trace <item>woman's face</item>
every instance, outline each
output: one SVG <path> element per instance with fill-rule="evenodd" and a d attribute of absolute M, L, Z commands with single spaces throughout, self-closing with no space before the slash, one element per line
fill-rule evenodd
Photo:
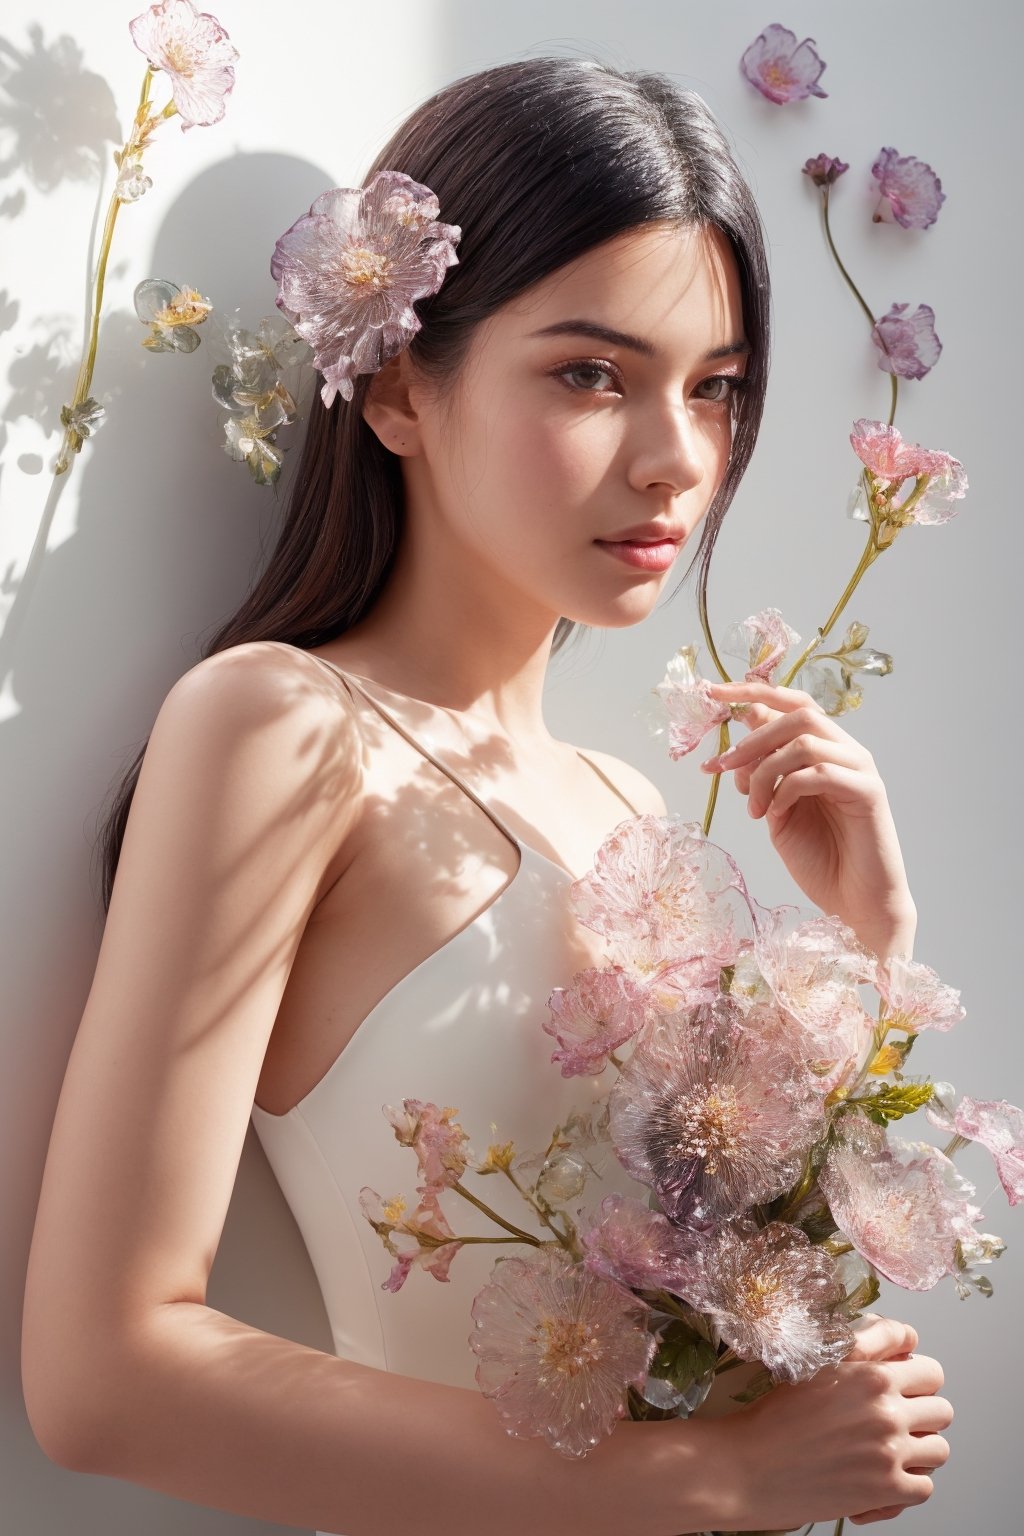
<path fill-rule="evenodd" d="M 591 626 L 616 627 L 636 623 L 649 613 L 685 548 L 687 564 L 695 546 L 690 543 L 725 473 L 732 440 L 733 397 L 747 363 L 738 269 L 728 241 L 720 232 L 660 224 L 615 237 L 536 285 L 479 326 L 449 405 L 412 393 L 417 413 L 417 451 L 404 461 L 410 517 L 443 542 L 442 555 L 511 603 L 554 625 L 560 615 Z M 628 562 L 604 546 L 646 526 L 642 541 L 665 529 L 678 540 L 670 565 L 651 569 Z"/>

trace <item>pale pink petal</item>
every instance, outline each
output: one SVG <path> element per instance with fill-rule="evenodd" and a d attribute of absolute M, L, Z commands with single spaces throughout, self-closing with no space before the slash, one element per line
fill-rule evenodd
<path fill-rule="evenodd" d="M 740 69 L 745 78 L 769 100 L 778 105 L 813 96 L 824 98 L 828 95 L 817 83 L 825 65 L 816 52 L 811 37 L 798 44 L 795 33 L 777 23 L 771 23 L 747 48 L 740 61 Z"/>
<path fill-rule="evenodd" d="M 928 304 L 921 304 L 910 314 L 905 314 L 909 307 L 907 303 L 893 304 L 872 329 L 871 338 L 879 353 L 878 365 L 882 370 L 905 378 L 922 379 L 937 361 L 943 347 L 934 330 L 934 310 Z"/>
<path fill-rule="evenodd" d="M 743 680 L 773 682 L 789 650 L 800 643 L 801 637 L 783 618 L 779 608 L 767 607 L 744 620 L 731 623 L 725 630 L 719 649 L 744 661 L 746 668 Z"/>
<path fill-rule="evenodd" d="M 271 275 L 278 281 L 277 305 L 314 350 L 314 364 L 325 376 L 321 396 L 328 407 L 339 392 L 350 401 L 355 375 L 376 371 L 410 342 L 422 324 L 412 304 L 438 290 L 448 267 L 458 263 L 454 248 L 462 236 L 459 226 L 442 223 L 430 216 L 438 203 L 431 189 L 396 170 L 379 171 L 365 188 L 335 188 L 323 193 L 277 242 L 271 260 Z"/>
<path fill-rule="evenodd" d="M 714 698 L 709 691 L 708 681 L 697 674 L 695 648 L 683 645 L 669 660 L 664 678 L 652 691 L 661 706 L 658 715 L 650 719 L 652 734 L 658 736 L 664 733 L 663 719 L 667 716 L 670 758 L 676 761 L 696 748 L 711 729 L 733 717 L 733 707 L 730 703 Z"/>
<path fill-rule="evenodd" d="M 192 0 L 161 0 L 128 24 L 135 45 L 144 53 L 152 69 L 166 71 L 183 131 L 193 126 L 214 124 L 224 116 L 227 95 L 233 90 L 235 76 L 233 63 L 239 56 L 223 27 L 210 13 L 197 12 Z"/>
<path fill-rule="evenodd" d="M 458 1112 L 455 1107 L 440 1108 L 435 1104 L 408 1097 L 400 1110 L 390 1105 L 383 1105 L 383 1113 L 392 1125 L 399 1144 L 414 1148 L 426 1183 L 431 1186 L 453 1185 L 460 1180 L 471 1152 L 468 1135 L 452 1117 Z"/>
<path fill-rule="evenodd" d="M 936 221 L 940 207 L 945 200 L 940 181 L 928 164 L 912 156 L 899 156 L 894 147 L 884 147 L 871 168 L 871 175 L 879 182 L 881 209 L 874 214 L 874 222 L 881 222 L 887 213 L 905 228 L 927 228 Z"/>
<path fill-rule="evenodd" d="M 542 1028 L 559 1041 L 559 1048 L 551 1053 L 551 1061 L 560 1063 L 562 1076 L 595 1075 L 603 1071 L 608 1063 L 609 1053 L 638 1033 L 650 1012 L 650 999 L 645 988 L 618 967 L 584 969 L 576 973 L 569 988 L 556 987 L 546 1000 L 552 1017 L 542 1021 Z"/>
<path fill-rule="evenodd" d="M 708 1233 L 694 1235 L 684 1299 L 711 1320 L 723 1340 L 745 1361 L 762 1361 L 776 1381 L 802 1381 L 845 1358 L 856 1341 L 849 1318 L 842 1308 L 847 1289 L 835 1259 L 795 1226 L 775 1221 L 761 1228 L 754 1221 L 744 1220 L 724 1224 Z"/>
<path fill-rule="evenodd" d="M 588 1267 L 624 1286 L 640 1290 L 664 1288 L 671 1292 L 679 1287 L 687 1270 L 683 1240 L 679 1230 L 662 1213 L 653 1211 L 639 1199 L 613 1191 L 602 1199 L 598 1213 L 589 1217 L 589 1226 L 580 1233 Z"/>
<path fill-rule="evenodd" d="M 831 1148 L 817 1179 L 840 1229 L 862 1255 L 886 1277 L 909 1290 L 930 1290 L 944 1275 L 957 1273 L 956 1241 L 972 1239 L 979 1210 L 968 1198 L 976 1192 L 942 1152 L 924 1142 L 889 1141 L 884 1130 L 863 1118 L 848 1118 L 836 1143 Z"/>
<path fill-rule="evenodd" d="M 957 1134 L 981 1143 L 991 1154 L 1010 1205 L 1015 1205 L 1024 1199 L 1024 1111 L 1004 1099 L 993 1101 L 981 1101 L 965 1096 L 957 1107 L 954 1124 Z"/>
<path fill-rule="evenodd" d="M 471 1307 L 474 1326 L 468 1342 L 479 1358 L 475 1375 L 480 1389 L 494 1404 L 507 1432 L 516 1438 L 543 1437 L 551 1447 L 569 1457 L 584 1457 L 628 1412 L 627 1387 L 642 1385 L 658 1342 L 646 1326 L 648 1307 L 628 1291 L 583 1264 L 575 1264 L 555 1244 L 545 1244 L 525 1257 L 504 1256 L 495 1263 L 491 1281 L 478 1292 Z"/>
<path fill-rule="evenodd" d="M 913 1032 L 926 1028 L 946 1032 L 966 1016 L 966 1010 L 959 1002 L 960 992 L 942 982 L 934 970 L 922 962 L 911 960 L 901 955 L 894 955 L 879 963 L 876 984 L 886 1006 L 886 1021 L 893 1027 Z"/>

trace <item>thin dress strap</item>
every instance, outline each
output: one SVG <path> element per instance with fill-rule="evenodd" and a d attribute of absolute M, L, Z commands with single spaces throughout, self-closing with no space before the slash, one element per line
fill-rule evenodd
<path fill-rule="evenodd" d="M 399 733 L 436 766 L 477 804 L 517 847 L 521 847 L 520 840 L 503 819 L 453 770 L 446 764 L 362 687 L 355 676 L 324 658 L 307 651 L 314 660 L 321 662 L 353 686 Z M 632 803 L 597 764 L 577 748 L 577 754 L 629 808 L 634 815 L 640 814 Z"/>
<path fill-rule="evenodd" d="M 347 683 L 352 685 L 407 741 L 427 758 L 478 805 L 492 821 L 513 843 L 521 851 L 520 840 L 503 819 L 456 773 L 363 688 L 353 676 L 335 664 L 308 651 L 311 656 L 337 674 Z"/>

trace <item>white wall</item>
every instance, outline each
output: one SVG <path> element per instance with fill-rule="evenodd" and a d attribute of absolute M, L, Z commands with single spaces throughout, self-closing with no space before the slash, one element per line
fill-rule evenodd
<path fill-rule="evenodd" d="M 296 0 L 282 7 L 207 0 L 240 50 L 235 91 L 222 124 L 183 135 L 172 123 L 147 159 L 154 190 L 119 217 L 95 387 L 110 397 L 108 422 L 76 463 L 54 512 L 46 506 L 61 403 L 72 389 L 84 321 L 89 231 L 136 99 L 143 66 L 126 29 L 143 0 L 7 6 L 0 55 L 0 398 L 2 402 L 0 712 L 5 809 L 3 962 L 5 1071 L 1 1074 L 3 1519 L 25 1536 L 240 1531 L 258 1523 L 53 1466 L 34 1445 L 21 1400 L 18 1353 L 25 1260 L 52 1115 L 94 964 L 101 923 L 91 860 L 102 800 L 150 726 L 166 690 L 244 593 L 276 522 L 274 500 L 221 452 L 205 360 L 146 355 L 130 300 L 136 282 L 152 274 L 190 283 L 253 321 L 274 307 L 268 261 L 275 237 L 328 185 L 355 184 L 392 128 L 426 93 L 470 70 L 533 53 L 592 54 L 622 67 L 661 69 L 704 95 L 730 135 L 768 224 L 775 299 L 774 359 L 762 440 L 719 542 L 709 599 L 714 629 L 773 603 L 806 638 L 827 617 L 859 554 L 865 525 L 844 518 L 856 465 L 846 439 L 853 418 L 888 414 L 888 378 L 876 368 L 865 324 L 824 249 L 816 193 L 799 167 L 821 150 L 852 163 L 833 200 L 835 234 L 846 262 L 877 314 L 896 301 L 931 302 L 945 351 L 926 380 L 902 384 L 897 422 L 904 434 L 962 458 L 972 487 L 948 528 L 912 528 L 870 572 L 846 616 L 870 623 L 872 642 L 897 658 L 892 677 L 867 681 L 865 707 L 843 724 L 874 753 L 888 788 L 920 917 L 916 953 L 960 990 L 969 1015 L 952 1035 L 919 1041 L 914 1066 L 979 1097 L 1024 1098 L 1013 963 L 1019 918 L 1018 578 L 1022 549 L 1016 463 L 1021 333 L 1018 280 L 1021 9 L 1002 0 L 967 7 L 945 0 L 822 6 L 796 0 L 778 16 L 747 0 L 717 6 L 668 0 L 525 0 L 503 9 L 459 0 L 392 0 L 383 10 Z M 931 1502 L 902 1516 L 906 1530 L 1016 1532 L 1016 1386 L 1023 1360 L 1014 1308 L 1024 1273 L 1024 1227 L 1003 1199 L 987 1156 L 973 1146 L 958 1158 L 1010 1249 L 991 1271 L 997 1295 L 960 1304 L 948 1283 L 920 1297 L 887 1287 L 879 1307 L 918 1325 L 922 1350 L 941 1358 L 957 1417 Z M 662 786 L 671 808 L 699 818 L 708 787 L 693 758 L 674 765 L 633 713 L 679 643 L 700 640 L 691 583 L 638 630 L 597 635 L 551 669 L 548 720 L 555 734 L 632 759 Z M 251 1130 L 210 1289 L 210 1304 L 272 1331 L 328 1349 L 327 1322 L 304 1250 Z M 773 18 L 818 41 L 828 97 L 778 109 L 761 99 L 737 72 L 742 49 Z M 936 225 L 924 232 L 871 223 L 870 163 L 885 143 L 931 162 L 948 194 Z M 736 854 L 762 903 L 799 899 L 767 838 L 725 781 L 713 834 Z"/>

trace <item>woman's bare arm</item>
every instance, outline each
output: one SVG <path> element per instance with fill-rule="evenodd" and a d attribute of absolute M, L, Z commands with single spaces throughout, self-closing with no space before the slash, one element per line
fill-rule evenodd
<path fill-rule="evenodd" d="M 207 658 L 176 683 L 161 706 L 138 782 L 92 986 L 66 1070 L 51 1137 L 29 1262 L 23 1324 L 23 1387 L 32 1430 L 50 1458 L 70 1468 L 124 1478 L 209 1506 L 349 1536 L 380 1536 L 414 1515 L 422 1536 L 447 1536 L 471 1524 L 497 1536 L 517 1536 L 527 1523 L 539 1536 L 585 1527 L 596 1536 L 672 1536 L 711 1525 L 712 1495 L 724 1476 L 710 1452 L 721 1444 L 712 1425 L 624 1423 L 585 1460 L 571 1463 L 538 1440 L 512 1440 L 481 1393 L 376 1371 L 255 1329 L 206 1305 L 207 1281 L 222 1232 L 266 1048 L 304 926 L 329 880 L 332 860 L 360 809 L 359 735 L 343 694 L 320 669 L 282 648 L 258 642 Z"/>

